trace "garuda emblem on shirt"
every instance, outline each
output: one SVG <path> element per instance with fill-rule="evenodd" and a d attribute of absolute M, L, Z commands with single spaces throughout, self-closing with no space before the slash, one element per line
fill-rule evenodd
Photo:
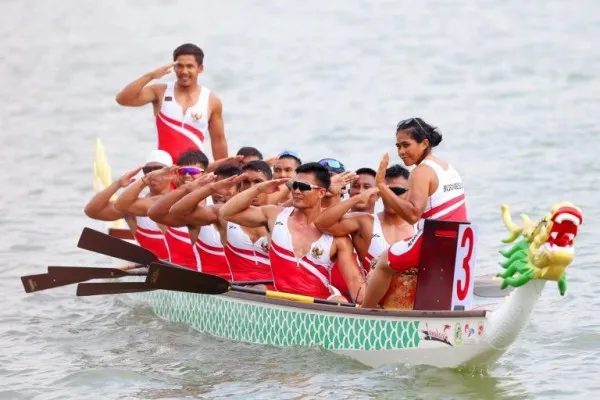
<path fill-rule="evenodd" d="M 197 113 L 193 112 L 190 114 L 192 119 L 196 122 L 200 120 L 202 117 L 202 113 Z"/>
<path fill-rule="evenodd" d="M 268 252 L 269 245 L 267 240 L 263 240 L 260 244 L 261 247 L 264 252 Z"/>
<path fill-rule="evenodd" d="M 311 254 L 313 258 L 317 259 L 319 258 L 324 254 L 324 250 L 318 247 L 319 246 L 314 246 L 311 250 Z"/>

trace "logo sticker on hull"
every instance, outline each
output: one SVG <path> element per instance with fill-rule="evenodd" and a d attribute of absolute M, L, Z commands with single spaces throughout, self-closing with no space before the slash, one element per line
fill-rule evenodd
<path fill-rule="evenodd" d="M 425 328 L 427 329 L 420 331 L 424 334 L 423 340 L 434 341 L 440 342 L 448 345 L 452 347 L 453 346 L 450 340 L 448 335 L 451 331 L 451 325 L 447 324 L 443 325 L 442 329 L 429 328 L 428 323 L 425 323 Z"/>

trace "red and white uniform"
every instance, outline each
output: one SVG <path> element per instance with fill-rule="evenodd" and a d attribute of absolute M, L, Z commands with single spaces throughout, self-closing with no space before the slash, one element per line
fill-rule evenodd
<path fill-rule="evenodd" d="M 268 241 L 267 237 L 261 237 L 254 243 L 250 240 L 249 236 L 245 233 L 240 225 L 228 221 L 227 226 L 227 240 L 225 248 L 225 253 L 233 277 L 233 281 L 239 282 L 244 281 L 273 280 L 273 275 L 271 271 L 270 261 L 268 251 Z"/>
<path fill-rule="evenodd" d="M 160 260 L 169 260 L 169 250 L 163 233 L 155 222 L 148 217 L 138 217 L 136 219 L 136 230 L 134 236 L 135 239 L 141 247 L 145 248 L 153 252 Z"/>
<path fill-rule="evenodd" d="M 160 110 L 156 117 L 156 123 L 158 135 L 158 149 L 168 152 L 171 156 L 174 162 L 176 162 L 180 154 L 192 148 L 204 151 L 203 143 L 208 133 L 209 109 L 209 104 L 210 90 L 202 85 L 198 99 L 196 103 L 188 108 L 184 113 L 175 96 L 175 82 L 168 82 L 166 88 Z"/>
<path fill-rule="evenodd" d="M 233 279 L 218 230 L 212 224 L 201 227 L 197 240 L 194 245 L 199 256 L 200 260 L 200 265 L 199 269 L 201 272 L 219 276 L 230 281 Z"/>
<path fill-rule="evenodd" d="M 333 294 L 340 293 L 335 288 L 331 286 L 328 278 L 333 264 L 330 257 L 330 253 L 334 238 L 328 234 L 322 234 L 317 241 L 312 243 L 307 254 L 300 258 L 296 258 L 293 250 L 292 239 L 288 226 L 288 219 L 294 209 L 293 207 L 285 207 L 276 218 L 271 236 L 270 255 L 275 287 L 278 291 L 303 295 L 324 299 L 328 298 Z"/>
<path fill-rule="evenodd" d="M 383 252 L 388 250 L 391 244 L 386 241 L 381 224 L 380 220 L 377 214 L 374 214 L 373 217 L 372 237 L 367 253 L 362 261 L 363 268 L 365 269 L 366 273 L 368 273 L 372 267 L 373 262 L 378 259 L 378 258 Z"/>
<path fill-rule="evenodd" d="M 170 255 L 170 262 L 182 266 L 195 270 L 199 269 L 199 257 L 194 247 L 191 242 L 189 232 L 187 227 L 167 227 L 165 235 Z"/>
<path fill-rule="evenodd" d="M 425 219 L 457 221 L 458 222 L 467 222 L 467 211 L 465 201 L 465 195 L 462 178 L 454 168 L 449 165 L 446 171 L 438 164 L 430 160 L 424 160 L 422 163 L 433 169 L 437 176 L 439 184 L 437 190 L 429 197 L 426 208 L 419 221 L 417 233 L 412 237 L 403 241 L 397 242 L 390 247 L 388 256 L 391 268 L 400 272 L 419 267 L 419 263 L 422 241 L 422 232 Z"/>
<path fill-rule="evenodd" d="M 338 264 L 337 259 L 333 264 L 330 270 L 329 274 L 329 278 L 330 284 L 334 287 L 339 290 L 342 295 L 349 299 L 352 298 L 351 294 L 346 281 L 343 276 L 340 270 Z M 354 255 L 357 261 L 361 275 L 365 278 L 365 272 L 362 267 L 357 254 L 354 251 Z"/>

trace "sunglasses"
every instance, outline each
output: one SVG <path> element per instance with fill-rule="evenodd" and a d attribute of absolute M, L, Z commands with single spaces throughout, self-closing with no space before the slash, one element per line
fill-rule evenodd
<path fill-rule="evenodd" d="M 145 175 L 153 171 L 163 169 L 161 168 L 165 168 L 162 166 L 144 166 L 142 169 L 143 174 Z"/>
<path fill-rule="evenodd" d="M 294 180 L 292 181 L 287 181 L 286 186 L 291 190 L 295 190 L 297 189 L 301 191 L 309 191 L 313 189 L 318 189 L 322 187 L 313 185 L 310 184 L 305 182 Z"/>
<path fill-rule="evenodd" d="M 345 171 L 345 167 L 342 163 L 335 159 L 330 158 L 320 159 L 319 164 L 321 165 L 332 170 L 332 171 L 337 173 L 341 173 Z"/>
<path fill-rule="evenodd" d="M 398 196 L 402 195 L 408 191 L 408 189 L 401 187 L 389 187 L 389 188 L 392 192 Z"/>
<path fill-rule="evenodd" d="M 178 174 L 182 176 L 184 176 L 188 174 L 192 176 L 194 176 L 204 172 L 204 170 L 199 168 L 193 167 L 180 167 L 178 170 Z"/>
<path fill-rule="evenodd" d="M 398 122 L 396 131 L 411 128 L 414 123 L 420 127 L 423 132 L 427 132 L 425 130 L 417 118 L 409 118 Z"/>

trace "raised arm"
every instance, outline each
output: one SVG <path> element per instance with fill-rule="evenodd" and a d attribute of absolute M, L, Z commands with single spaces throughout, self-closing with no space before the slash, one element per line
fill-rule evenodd
<path fill-rule="evenodd" d="M 139 167 L 126 173 L 116 181 L 112 183 L 107 187 L 93 196 L 84 209 L 84 213 L 90 218 L 105 221 L 114 221 L 125 217 L 126 214 L 116 209 L 111 199 L 119 189 L 128 186 L 133 180 L 135 175 L 137 175 L 141 169 Z"/>
<path fill-rule="evenodd" d="M 228 157 L 228 153 L 227 142 L 224 131 L 224 127 L 222 107 L 222 103 L 218 96 L 211 94 L 210 101 L 212 104 L 212 110 L 208 126 L 211 143 L 212 154 L 214 161 Z"/>
<path fill-rule="evenodd" d="M 152 206 L 148 211 L 148 216 L 156 222 L 164 225 L 177 227 L 186 225 L 186 221 L 178 215 L 171 213 L 170 208 L 185 196 L 193 191 L 206 185 L 213 181 L 216 178 L 214 174 L 205 174 L 203 175 L 198 175 L 196 179 L 160 197 Z"/>
<path fill-rule="evenodd" d="M 379 189 L 383 201 L 394 210 L 394 212 L 410 224 L 414 224 L 419 221 L 425 209 L 433 180 L 436 179 L 435 174 L 432 169 L 424 165 L 417 166 L 411 173 L 409 179 L 409 188 L 406 200 L 402 198 L 391 191 L 385 182 L 385 172 L 389 162 L 389 157 L 386 152 L 381 161 L 376 176 L 376 184 Z"/>
<path fill-rule="evenodd" d="M 348 211 L 357 204 L 368 200 L 371 196 L 376 195 L 378 188 L 374 187 L 367 190 L 356 196 L 350 198 L 324 210 L 316 219 L 314 222 L 317 229 L 335 236 L 341 237 L 358 232 L 360 228 L 359 220 L 356 214 L 351 215 L 347 215 Z"/>
<path fill-rule="evenodd" d="M 233 176 L 216 182 L 211 183 L 196 189 L 187 194 L 170 208 L 169 214 L 173 215 L 184 220 L 186 224 L 196 226 L 203 226 L 219 222 L 219 216 L 218 209 L 221 205 L 216 205 L 208 207 L 200 203 L 211 195 L 218 193 L 221 194 L 237 184 L 242 178 L 242 176 Z"/>
<path fill-rule="evenodd" d="M 142 179 L 136 181 L 127 188 L 117 199 L 114 204 L 114 207 L 119 211 L 125 214 L 130 214 L 136 216 L 147 216 L 148 210 L 152 204 L 151 198 L 141 198 L 140 195 L 142 191 L 147 185 L 143 177 Z"/>
<path fill-rule="evenodd" d="M 345 192 L 346 185 L 351 183 L 358 178 L 357 174 L 352 171 L 347 171 L 340 174 L 333 175 L 331 178 L 331 183 L 327 192 L 331 193 L 331 197 L 324 198 L 323 204 L 323 208 L 329 208 L 334 206 L 342 202 L 342 196 Z"/>
<path fill-rule="evenodd" d="M 178 201 L 190 192 L 188 185 L 184 185 L 164 195 L 160 196 L 148 210 L 148 216 L 154 221 L 160 224 L 176 227 L 185 226 L 185 221 L 177 215 L 171 213 L 170 208 Z"/>
<path fill-rule="evenodd" d="M 155 85 L 147 86 L 153 79 L 158 79 L 167 74 L 170 73 L 171 69 L 175 63 L 170 63 L 142 76 L 129 84 L 118 93 L 115 99 L 117 103 L 123 106 L 138 107 L 150 103 L 157 104 L 159 98 L 158 93 L 159 88 L 165 85 Z"/>
<path fill-rule="evenodd" d="M 233 222 L 246 227 L 259 227 L 263 226 L 269 229 L 268 224 L 268 217 L 270 213 L 281 208 L 273 205 L 257 207 L 251 205 L 252 201 L 258 194 L 263 193 L 269 194 L 275 192 L 280 185 L 290 180 L 284 177 L 283 179 L 270 180 L 251 187 L 237 194 L 224 204 L 220 210 L 220 215 L 224 220 Z"/>

